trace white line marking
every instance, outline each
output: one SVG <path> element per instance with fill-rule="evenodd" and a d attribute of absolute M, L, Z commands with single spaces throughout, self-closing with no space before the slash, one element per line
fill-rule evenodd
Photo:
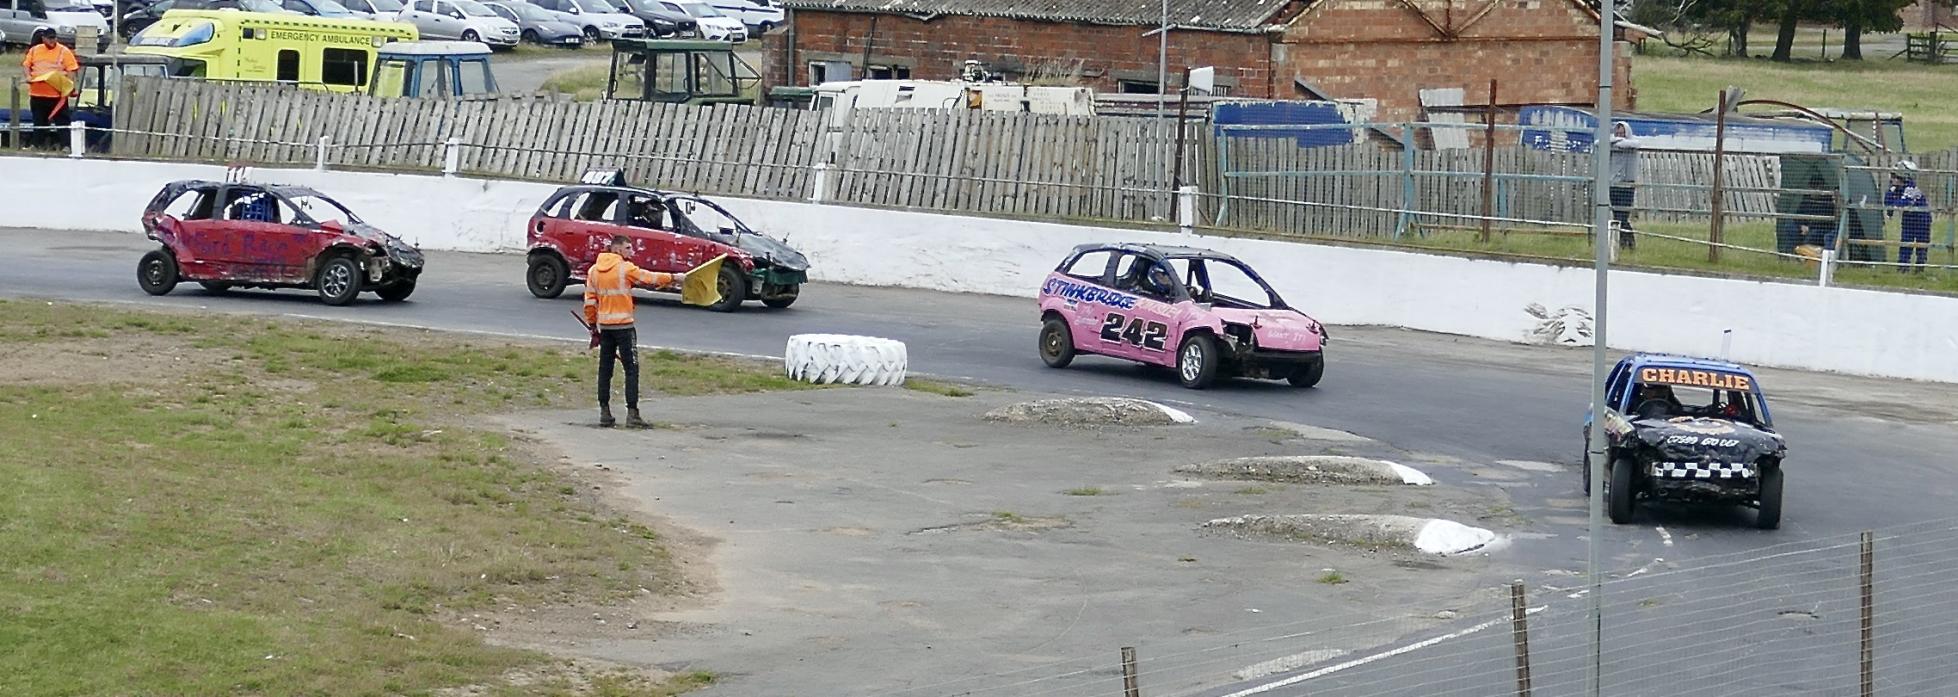
<path fill-rule="evenodd" d="M 1405 654 L 1478 632 L 1508 621 L 1504 620 L 1491 620 L 1471 627 L 1404 646 L 1381 653 L 1363 657 L 1229 694 L 1223 697 L 1245 697 L 1266 692 L 1385 659 Z M 1526 609 L 1526 615 L 1537 613 L 1548 606 Z"/>
<path fill-rule="evenodd" d="M 1662 539 L 1662 544 L 1665 546 L 1670 546 L 1674 545 L 1672 535 L 1662 526 L 1658 526 L 1656 529 Z"/>

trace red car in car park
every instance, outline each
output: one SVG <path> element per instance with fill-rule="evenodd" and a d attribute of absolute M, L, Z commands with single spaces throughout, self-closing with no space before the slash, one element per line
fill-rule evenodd
<path fill-rule="evenodd" d="M 142 256 L 138 270 L 138 284 L 151 295 L 167 295 L 180 281 L 195 281 L 214 293 L 236 288 L 309 288 L 330 305 L 346 305 L 368 290 L 386 301 L 401 301 L 412 295 L 425 262 L 420 250 L 364 222 L 343 205 L 321 193 L 307 187 L 194 180 L 168 183 L 149 203 L 141 218 L 147 236 L 163 246 Z"/>
<path fill-rule="evenodd" d="M 725 312 L 738 310 L 747 299 L 759 300 L 770 308 L 787 308 L 796 301 L 808 267 L 806 257 L 780 241 L 753 230 L 719 205 L 702 197 L 625 185 L 623 174 L 612 172 L 587 175 L 581 184 L 562 187 L 544 202 L 529 221 L 527 287 L 537 298 L 558 298 L 569 284 L 583 284 L 588 270 L 616 234 L 632 239 L 631 262 L 641 268 L 666 273 L 685 272 L 725 254 L 716 283 L 722 300 L 709 308 Z"/>

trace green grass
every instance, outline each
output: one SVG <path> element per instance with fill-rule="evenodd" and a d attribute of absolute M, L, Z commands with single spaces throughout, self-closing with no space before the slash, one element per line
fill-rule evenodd
<path fill-rule="evenodd" d="M 1257 486 L 1248 486 L 1236 490 L 1232 493 L 1240 495 L 1263 495 L 1271 492 L 1268 488 Z"/>
<path fill-rule="evenodd" d="M 1315 580 L 1319 583 L 1327 585 L 1339 585 L 1349 582 L 1347 578 L 1340 572 L 1336 570 L 1328 570 Z"/>
<path fill-rule="evenodd" d="M 906 389 L 949 397 L 968 397 L 974 395 L 975 391 L 956 384 L 927 379 L 909 378 L 902 384 Z"/>
<path fill-rule="evenodd" d="M 1021 515 L 1011 511 L 995 511 L 992 515 L 993 519 L 998 522 L 1014 524 L 1021 524 L 1027 522 L 1027 518 Z"/>
<path fill-rule="evenodd" d="M 1108 493 L 1104 489 L 1097 487 L 1078 487 L 1066 490 L 1062 493 L 1069 496 L 1079 496 L 1088 497 L 1104 495 Z"/>
<path fill-rule="evenodd" d="M 174 342 L 175 357 L 113 353 L 112 373 L 170 376 L 109 382 L 80 374 L 61 386 L 0 383 L 0 566 L 0 672 L 20 694 L 419 694 L 447 686 L 486 685 L 494 695 L 515 692 L 498 677 L 512 669 L 552 665 L 547 655 L 487 645 L 459 619 L 460 613 L 559 605 L 600 605 L 680 582 L 655 531 L 579 496 L 573 481 L 539 466 L 519 442 L 460 420 L 473 413 L 585 403 L 591 359 L 578 351 L 455 342 L 434 334 L 345 330 L 247 319 L 138 313 L 42 303 L 0 302 L 0 338 L 17 358 L 83 342 L 110 352 L 132 340 Z M 648 361 L 643 383 L 654 394 L 706 394 L 800 387 L 758 366 L 661 354 Z M 712 682 L 711 674 L 687 674 L 660 683 L 622 674 L 522 689 L 545 694 L 667 695 Z"/>
<path fill-rule="evenodd" d="M 1958 65 L 1928 65 L 1886 60 L 1866 51 L 1870 59 L 1857 61 L 1775 63 L 1764 59 L 1725 59 L 1637 56 L 1632 66 L 1640 111 L 1657 112 L 1697 112 L 1714 106 L 1719 91 L 1729 85 L 1744 88 L 1748 99 L 1777 99 L 1807 106 L 1892 111 L 1903 114 L 1905 139 L 1913 152 L 1932 152 L 1958 146 L 1958 110 L 1952 109 L 1951 87 L 1958 78 Z"/>
<path fill-rule="evenodd" d="M 595 101 L 603 95 L 610 76 L 610 65 L 583 66 L 558 72 L 546 79 L 542 86 L 542 91 L 573 95 L 573 99 L 579 101 Z"/>

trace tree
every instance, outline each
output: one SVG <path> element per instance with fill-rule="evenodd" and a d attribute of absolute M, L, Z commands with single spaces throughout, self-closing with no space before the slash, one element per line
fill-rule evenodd
<path fill-rule="evenodd" d="M 1835 0 L 1833 8 L 1837 25 L 1844 30 L 1844 41 L 1841 56 L 1842 60 L 1863 60 L 1860 41 L 1863 32 L 1893 32 L 1902 29 L 1904 24 L 1898 12 L 1913 4 L 1913 0 Z"/>
<path fill-rule="evenodd" d="M 1748 34 L 1751 24 L 1759 17 L 1767 16 L 1779 8 L 1782 0 L 1643 0 L 1634 7 L 1635 21 L 1668 30 L 1669 34 L 1664 40 L 1668 45 L 1687 53 L 1709 53 L 1708 49 L 1718 43 L 1717 35 L 1724 35 L 1729 45 L 1729 55 L 1744 57 L 1748 55 Z"/>

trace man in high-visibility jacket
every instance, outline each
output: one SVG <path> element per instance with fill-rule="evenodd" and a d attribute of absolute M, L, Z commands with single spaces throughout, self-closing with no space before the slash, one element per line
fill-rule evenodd
<path fill-rule="evenodd" d="M 631 240 L 624 236 L 612 236 L 607 252 L 601 254 L 588 272 L 584 297 L 584 318 L 595 334 L 600 352 L 598 374 L 598 398 L 600 409 L 600 425 L 609 427 L 616 423 L 609 406 L 611 381 L 615 359 L 624 365 L 627 426 L 646 427 L 638 408 L 639 368 L 636 353 L 635 302 L 631 292 L 634 285 L 669 287 L 683 284 L 686 273 L 670 274 L 641 269 L 625 259 L 632 249 Z"/>
<path fill-rule="evenodd" d="M 67 92 L 55 84 L 73 85 L 79 66 L 74 52 L 58 41 L 57 34 L 53 27 L 43 26 L 33 30 L 34 45 L 28 50 L 22 63 L 29 89 L 31 111 L 35 130 L 27 143 L 41 145 L 60 145 L 60 135 L 51 129 L 66 112 Z M 54 75 L 62 75 L 65 79 L 49 80 Z"/>

